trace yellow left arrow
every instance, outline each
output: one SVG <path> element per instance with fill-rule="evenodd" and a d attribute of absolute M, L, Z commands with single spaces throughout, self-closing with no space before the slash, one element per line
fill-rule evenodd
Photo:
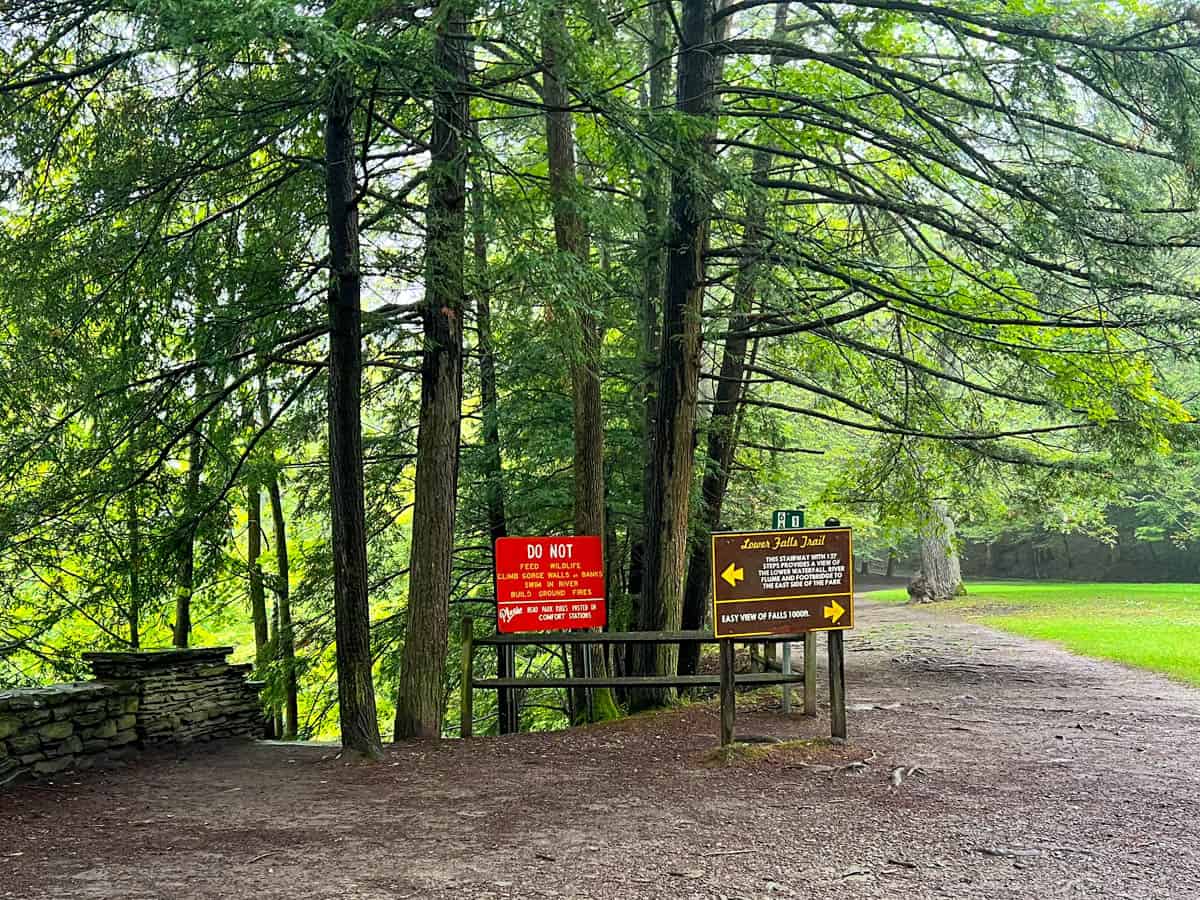
<path fill-rule="evenodd" d="M 829 619 L 836 625 L 842 616 L 846 611 L 836 600 L 832 600 L 830 605 L 824 607 L 824 616 Z"/>
<path fill-rule="evenodd" d="M 723 571 L 721 576 L 731 587 L 735 587 L 739 581 L 744 580 L 744 568 L 736 568 L 734 563 L 730 563 L 728 567 Z"/>

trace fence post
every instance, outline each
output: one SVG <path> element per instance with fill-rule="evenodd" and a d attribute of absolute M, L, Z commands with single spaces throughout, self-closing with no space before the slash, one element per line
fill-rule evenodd
<path fill-rule="evenodd" d="M 473 658 L 474 646 L 473 635 L 474 625 L 472 617 L 463 617 L 460 627 L 461 643 L 461 666 L 462 670 L 460 687 L 461 707 L 460 725 L 461 729 L 461 738 L 466 739 L 472 737 L 473 725 Z"/>
<path fill-rule="evenodd" d="M 791 642 L 783 642 L 781 652 L 781 673 L 784 675 L 791 675 Z M 791 686 L 787 683 L 782 684 L 781 699 L 781 710 L 784 715 L 790 714 L 791 708 Z"/>
<path fill-rule="evenodd" d="M 844 675 L 844 636 L 842 630 L 828 631 L 828 661 L 830 688 L 831 735 L 836 738 L 846 739 L 847 734 L 845 686 Z"/>
<path fill-rule="evenodd" d="M 803 684 L 804 706 L 804 715 L 808 717 L 817 717 L 816 685 L 817 677 L 817 635 L 813 632 L 807 632 L 804 637 L 804 675 Z"/>
<path fill-rule="evenodd" d="M 515 700 L 516 692 L 508 688 L 499 688 L 498 696 L 499 730 L 501 734 L 508 734 L 519 730 L 519 725 L 515 721 Z M 502 679 L 516 677 L 514 646 L 502 644 L 496 647 L 498 677 Z"/>
<path fill-rule="evenodd" d="M 720 709 L 721 747 L 730 746 L 734 740 L 735 712 L 734 641 L 725 639 L 720 642 Z"/>

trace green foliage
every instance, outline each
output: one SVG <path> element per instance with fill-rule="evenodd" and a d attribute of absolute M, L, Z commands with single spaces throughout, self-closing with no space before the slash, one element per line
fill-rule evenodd
<path fill-rule="evenodd" d="M 584 312 L 600 320 L 611 621 L 627 623 L 634 599 L 627 583 L 642 529 L 647 349 L 640 311 L 662 291 L 651 274 L 669 235 L 658 230 L 674 184 L 699 185 L 711 204 L 697 446 L 704 453 L 723 344 L 734 325 L 737 285 L 748 285 L 750 360 L 723 525 L 766 528 L 772 509 L 806 505 L 814 522 L 833 514 L 856 527 L 859 552 L 880 561 L 909 547 L 933 500 L 947 500 L 965 537 L 1070 532 L 1111 535 L 1106 509 L 1135 508 L 1142 538 L 1192 544 L 1197 519 L 1194 433 L 1197 137 L 1196 25 L 1161 6 L 1057 0 L 886 9 L 867 1 L 790 5 L 788 28 L 776 31 L 773 5 L 738 10 L 719 50 L 721 103 L 713 163 L 696 150 L 713 125 L 649 103 L 649 70 L 673 65 L 675 47 L 648 48 L 659 8 L 603 3 L 496 3 L 473 6 L 472 167 L 470 288 L 452 626 L 464 610 L 485 621 L 492 589 L 477 301 L 485 292 L 492 308 L 502 485 L 510 534 L 567 534 L 573 522 L 571 356 Z M 420 10 L 381 0 L 302 5 L 283 0 L 102 3 L 0 0 L 0 605 L 0 682 L 78 677 L 80 650 L 96 647 L 167 643 L 185 547 L 196 547 L 195 640 L 234 642 L 248 659 L 244 487 L 278 478 L 284 493 L 306 735 L 329 736 L 337 730 L 325 427 L 325 205 L 321 117 L 331 74 L 347 75 L 355 89 L 365 308 L 363 410 L 373 634 L 380 716 L 388 722 L 405 634 L 421 345 L 414 326 L 423 287 L 424 209 L 432 90 L 445 84 L 432 58 L 433 35 L 451 4 Z M 585 188 L 569 198 L 589 226 L 587 261 L 555 251 L 540 82 L 545 15 L 564 16 L 578 169 Z M 567 723 L 561 694 L 530 693 L 523 726 L 548 729 Z M 527 648 L 519 670 L 557 672 L 563 663 L 549 649 Z M 481 692 L 480 730 L 495 728 L 494 695 Z M 280 698 L 280 669 L 270 667 L 267 699 Z M 269 542 L 261 565 L 272 574 L 278 552 Z"/>

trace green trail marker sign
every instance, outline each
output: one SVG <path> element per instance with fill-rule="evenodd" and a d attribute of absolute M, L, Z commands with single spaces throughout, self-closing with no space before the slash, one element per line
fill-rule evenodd
<path fill-rule="evenodd" d="M 801 509 L 799 510 L 777 510 L 773 513 L 772 520 L 772 530 L 785 530 L 800 529 L 804 528 L 805 522 L 805 511 Z"/>

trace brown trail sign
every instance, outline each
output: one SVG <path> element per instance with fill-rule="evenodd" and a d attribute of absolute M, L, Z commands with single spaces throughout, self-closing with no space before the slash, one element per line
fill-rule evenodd
<path fill-rule="evenodd" d="M 719 533 L 712 534 L 714 631 L 717 638 L 746 638 L 852 628 L 854 623 L 853 594 L 852 538 L 850 528 L 823 528 L 794 531 Z"/>
<path fill-rule="evenodd" d="M 846 738 L 843 631 L 854 627 L 852 536 L 850 528 L 830 527 L 799 530 L 712 533 L 713 612 L 714 636 L 722 641 L 721 745 L 732 743 L 734 729 L 733 640 L 805 634 L 805 676 L 806 712 L 815 715 L 815 645 L 809 632 L 828 631 L 831 731 L 834 737 Z"/>

